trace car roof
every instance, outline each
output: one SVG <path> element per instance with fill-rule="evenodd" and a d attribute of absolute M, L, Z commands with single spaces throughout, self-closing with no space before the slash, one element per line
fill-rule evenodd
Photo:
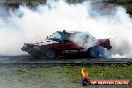
<path fill-rule="evenodd" d="M 75 33 L 82 33 L 78 31 L 66 31 L 66 33 L 74 34 Z M 60 33 L 64 31 L 55 31 Z"/>

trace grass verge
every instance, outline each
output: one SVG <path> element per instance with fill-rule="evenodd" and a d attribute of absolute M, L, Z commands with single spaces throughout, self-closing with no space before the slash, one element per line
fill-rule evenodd
<path fill-rule="evenodd" d="M 10 87 L 6 86 L 8 87 L 3 86 L 6 88 L 18 88 L 16 87 L 23 88 L 21 87 L 28 88 L 83 88 L 79 82 L 79 80 L 81 77 L 81 70 L 82 66 L 74 65 L 59 65 L 55 66 L 39 64 L 28 64 L 21 65 L 23 64 L 17 65 L 5 65 L 1 64 L 0 67 L 0 78 L 7 81 L 6 83 L 5 81 L 5 85 L 8 83 Z M 123 64 L 117 64 L 119 65 L 114 64 L 112 65 L 108 65 L 102 66 L 94 65 L 90 66 L 88 65 L 84 65 L 86 71 L 87 70 L 89 73 L 89 78 L 92 79 L 128 79 L 132 80 L 132 67 L 131 65 Z M 125 86 L 107 86 L 109 85 L 103 86 L 89 86 L 92 88 L 119 88 L 117 87 L 124 88 L 132 88 L 132 84 Z M 19 85 L 18 85 L 15 83 L 19 83 Z M 14 84 L 16 85 L 14 87 L 13 84 Z M 3 82 L 4 81 L 0 81 L 1 82 Z M 4 85 L 3 83 L 2 85 Z M 1 83 L 0 84 L 1 86 Z"/>

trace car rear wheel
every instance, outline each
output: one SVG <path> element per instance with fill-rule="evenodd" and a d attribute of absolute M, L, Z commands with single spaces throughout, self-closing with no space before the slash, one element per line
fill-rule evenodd
<path fill-rule="evenodd" d="M 91 48 L 88 50 L 88 56 L 95 58 L 107 58 L 111 57 L 111 55 L 109 51 L 103 47 L 99 46 L 95 46 Z"/>
<path fill-rule="evenodd" d="M 57 56 L 56 50 L 52 49 L 49 49 L 46 53 L 46 57 L 51 60 L 55 59 Z"/>

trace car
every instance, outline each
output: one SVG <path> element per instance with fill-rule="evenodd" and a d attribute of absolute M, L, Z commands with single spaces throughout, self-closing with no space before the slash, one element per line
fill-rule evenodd
<path fill-rule="evenodd" d="M 67 32 L 64 30 L 62 31 L 57 31 L 52 34 L 53 35 L 47 36 L 47 38 L 46 39 L 40 42 L 34 43 L 24 43 L 23 47 L 21 49 L 26 52 L 31 56 L 35 58 L 43 57 L 47 57 L 49 59 L 54 59 L 58 57 L 64 57 L 73 56 L 71 57 L 77 56 L 94 57 L 109 57 L 106 55 L 104 55 L 106 51 L 109 52 L 109 50 L 113 47 L 110 44 L 110 39 L 98 39 L 97 41 L 97 45 L 89 48 L 88 49 L 83 47 L 84 46 L 81 46 L 76 43 L 70 39 L 71 37 L 76 35 L 77 34 L 82 32 Z"/>

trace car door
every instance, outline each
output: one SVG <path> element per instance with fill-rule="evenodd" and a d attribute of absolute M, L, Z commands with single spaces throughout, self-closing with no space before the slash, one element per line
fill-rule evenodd
<path fill-rule="evenodd" d="M 73 42 L 71 41 L 65 41 L 61 43 L 61 45 L 63 48 L 64 49 L 77 49 L 81 47 L 79 46 Z"/>

